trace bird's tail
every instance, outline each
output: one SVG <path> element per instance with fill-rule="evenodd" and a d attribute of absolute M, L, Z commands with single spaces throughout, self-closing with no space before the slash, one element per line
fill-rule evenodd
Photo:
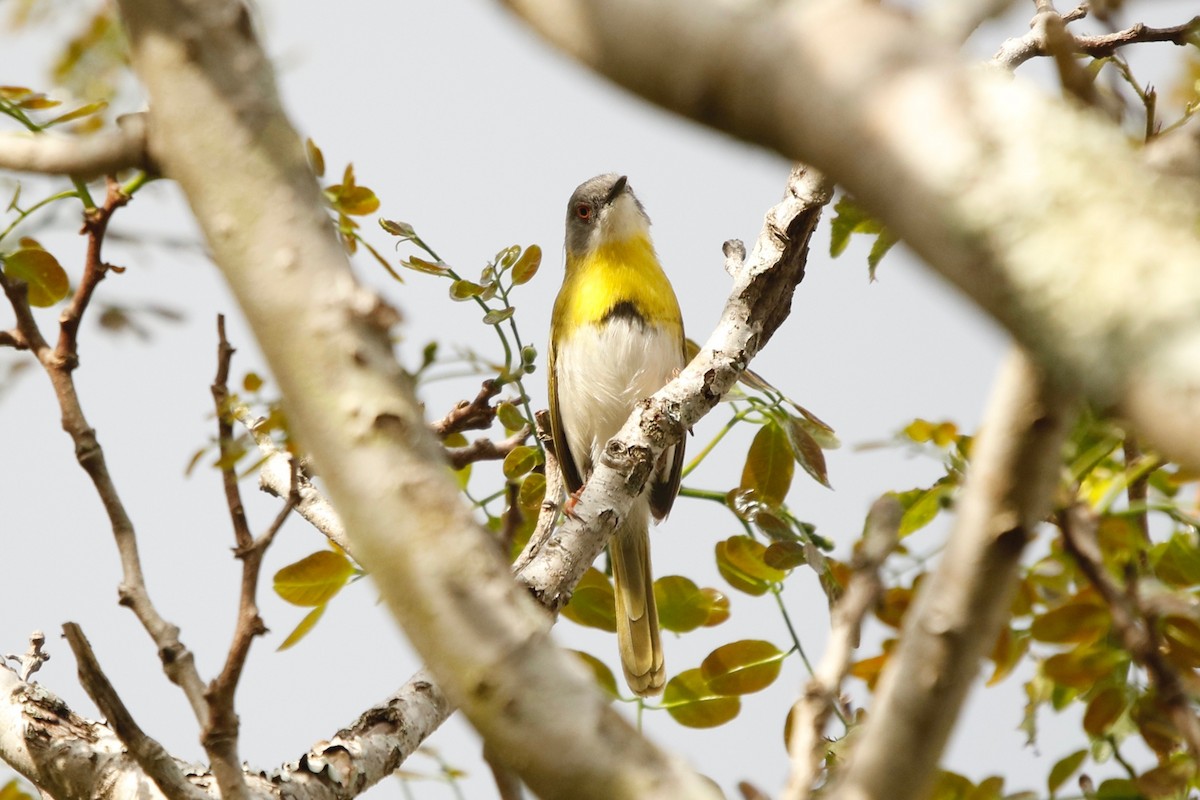
<path fill-rule="evenodd" d="M 616 602 L 616 621 L 619 649 L 627 683 L 634 693 L 640 696 L 658 695 L 663 689 L 665 678 L 664 659 L 660 636 L 649 550 L 648 514 L 639 514 L 636 506 L 610 542 Z"/>

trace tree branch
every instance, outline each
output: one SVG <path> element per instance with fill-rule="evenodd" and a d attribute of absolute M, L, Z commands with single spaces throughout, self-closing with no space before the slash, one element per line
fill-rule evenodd
<path fill-rule="evenodd" d="M 1061 447 L 1072 417 L 1073 399 L 1050 387 L 1045 377 L 1021 350 L 1015 350 L 1001 371 L 972 454 L 966 483 L 948 545 L 936 569 L 922 584 L 912 608 L 907 613 L 899 642 L 880 678 L 870 714 L 832 796 L 845 800 L 887 797 L 893 800 L 908 800 L 922 796 L 980 663 L 1009 611 L 1020 555 L 1039 521 L 1048 513 L 1061 459 Z"/>
<path fill-rule="evenodd" d="M 209 709 L 209 719 L 201 734 L 201 741 L 212 762 L 211 766 L 224 800 L 247 800 L 248 792 L 238 751 L 239 720 L 235 711 L 234 699 L 238 683 L 253 640 L 267 631 L 258 611 L 256 596 L 262 561 L 266 549 L 296 503 L 295 488 L 288 490 L 285 506 L 265 535 L 256 540 L 250 530 L 240 492 L 233 454 L 233 431 L 228 378 L 234 349 L 226 338 L 224 315 L 218 315 L 218 368 L 211 389 L 217 419 L 219 456 L 223 488 L 236 542 L 234 553 L 242 562 L 242 576 L 237 620 L 233 637 L 224 667 L 207 689 L 205 695 Z"/>
<path fill-rule="evenodd" d="M 488 460 L 502 460 L 515 448 L 523 444 L 532 432 L 527 425 L 503 441 L 496 442 L 486 438 L 479 438 L 467 446 L 454 448 L 446 448 L 445 452 L 448 461 L 453 469 L 460 469 L 471 463 Z"/>
<path fill-rule="evenodd" d="M 850 667 L 853 651 L 858 647 L 863 619 L 875 605 L 884 589 L 878 572 L 896 545 L 903 510 L 894 495 L 886 495 L 875 501 L 868 514 L 862 548 L 856 552 L 851 564 L 852 573 L 848 586 L 832 610 L 831 631 L 826 649 L 803 695 L 795 704 L 789 747 L 793 768 L 782 800 L 801 800 L 810 796 L 827 753 L 825 727 L 837 703 L 842 683 Z"/>
<path fill-rule="evenodd" d="M 885 4 L 836 0 L 775 4 L 735 4 L 700 0 L 507 0 L 506 4 L 551 42 L 596 71 L 664 108 L 823 169 L 945 277 L 1013 333 L 1057 382 L 1127 416 L 1144 439 L 1189 466 L 1200 467 L 1200 359 L 1194 356 L 1200 345 L 1200 272 L 1200 245 L 1192 224 L 1200 215 L 1200 199 L 1190 181 L 1148 172 L 1142 155 L 1110 121 L 997 71 L 972 69 L 951 46 Z M 1138 286 L 1141 303 L 1127 303 L 1130 286 Z M 1068 208 L 1072 224 L 1060 224 Z"/>
<path fill-rule="evenodd" d="M 109 725 L 132 755 L 141 769 L 149 776 L 169 800 L 209 800 L 208 795 L 190 783 L 176 762 L 159 742 L 146 735 L 136 722 L 103 672 L 87 638 L 77 624 L 69 622 L 63 625 L 63 632 L 76 658 L 80 683 L 108 721 Z"/>
<path fill-rule="evenodd" d="M 1193 702 L 1181 675 L 1164 657 L 1153 614 L 1143 606 L 1136 584 L 1131 583 L 1127 591 L 1122 591 L 1105 570 L 1096 537 L 1097 520 L 1093 511 L 1077 504 L 1059 513 L 1058 520 L 1065 551 L 1069 553 L 1108 606 L 1113 628 L 1134 661 L 1145 669 L 1172 721 L 1195 761 L 1200 761 L 1200 721 L 1195 712 Z"/>
<path fill-rule="evenodd" d="M 53 134 L 0 133 L 0 169 L 56 175 L 70 175 L 86 180 L 102 175 L 114 174 L 127 168 L 140 168 L 153 172 L 153 165 L 148 155 L 146 143 L 146 116 L 143 112 L 118 117 L 116 129 L 84 137 L 65 137 Z"/>
<path fill-rule="evenodd" d="M 192 654 L 179 639 L 179 629 L 161 617 L 149 597 L 142 571 L 135 530 L 109 472 L 103 451 L 84 414 L 73 378 L 73 370 L 78 366 L 77 331 L 94 290 L 109 268 L 100 258 L 103 239 L 111 215 L 128 200 L 111 181 L 104 206 L 85 213 L 84 228 L 89 240 L 84 272 L 71 303 L 61 316 L 57 347 L 51 348 L 32 315 L 24 284 L 10 279 L 0 271 L 0 284 L 14 310 L 21 337 L 46 372 L 61 410 L 62 426 L 74 442 L 77 461 L 88 475 L 106 511 L 121 560 L 123 575 L 118 591 L 121 604 L 129 606 L 155 643 L 165 674 L 183 690 L 198 719 L 204 725 L 208 714 L 203 684 L 195 667 Z"/>
<path fill-rule="evenodd" d="M 33 674 L 39 671 L 42 665 L 50 659 L 50 655 L 44 651 L 45 635 L 41 630 L 32 632 L 29 638 L 29 647 L 23 655 L 7 654 L 6 659 L 20 664 L 19 676 L 22 681 L 28 682 Z"/>
<path fill-rule="evenodd" d="M 502 391 L 502 385 L 491 378 L 483 382 L 481 390 L 471 402 L 461 401 L 443 418 L 430 424 L 430 428 L 439 439 L 444 439 L 450 435 L 468 430 L 486 429 L 492 425 L 496 415 L 496 409 L 490 405 L 490 401 Z"/>

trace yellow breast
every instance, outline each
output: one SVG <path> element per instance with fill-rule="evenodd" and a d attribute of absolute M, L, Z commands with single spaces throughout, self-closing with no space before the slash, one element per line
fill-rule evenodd
<path fill-rule="evenodd" d="M 574 257 L 568 253 L 565 279 L 555 304 L 552 335 L 556 337 L 567 331 L 603 321 L 618 304 L 627 303 L 647 322 L 682 332 L 681 313 L 672 287 L 661 267 L 649 239 L 643 236 L 636 236 L 622 241 L 606 243 L 582 256 Z"/>

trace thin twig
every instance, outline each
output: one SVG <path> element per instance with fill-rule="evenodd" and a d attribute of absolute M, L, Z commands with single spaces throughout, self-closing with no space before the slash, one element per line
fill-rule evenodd
<path fill-rule="evenodd" d="M 13 308 L 20 336 L 38 360 L 50 380 L 60 407 L 62 426 L 74 443 L 77 461 L 89 476 L 107 514 L 120 557 L 123 575 L 118 591 L 120 603 L 130 608 L 154 641 L 165 673 L 172 682 L 181 687 L 201 724 L 206 724 L 208 711 L 204 696 L 204 686 L 195 667 L 192 652 L 179 640 L 179 628 L 161 617 L 150 599 L 142 570 L 135 529 L 108 470 L 104 453 L 84 414 L 72 374 L 78 363 L 77 350 L 78 328 L 94 290 L 109 268 L 101 259 L 102 240 L 112 213 L 129 199 L 110 184 L 105 205 L 85 214 L 84 232 L 89 236 L 87 257 L 82 278 L 73 301 L 64 313 L 57 346 L 51 348 L 33 317 L 24 282 L 11 280 L 0 271 L 0 285 Z"/>
<path fill-rule="evenodd" d="M 205 692 L 210 710 L 209 721 L 202 733 L 201 740 L 212 761 L 212 768 L 224 799 L 230 800 L 249 796 L 238 752 L 239 723 L 234 702 L 237 686 L 253 640 L 268 631 L 257 608 L 256 597 L 263 556 L 273 538 L 294 507 L 298 499 L 293 480 L 284 506 L 266 533 L 257 539 L 251 533 L 244 509 L 233 457 L 234 441 L 228 381 L 232 357 L 235 351 L 226 338 L 224 315 L 218 315 L 218 367 L 211 390 L 216 411 L 222 482 L 236 542 L 234 553 L 242 562 L 242 576 L 237 623 L 224 667 Z"/>
<path fill-rule="evenodd" d="M 439 439 L 444 439 L 453 434 L 468 430 L 478 430 L 490 427 L 495 418 L 496 410 L 489 402 L 501 392 L 502 386 L 496 380 L 488 379 L 483 382 L 481 390 L 472 401 L 462 401 L 443 418 L 430 424 L 430 427 Z"/>
<path fill-rule="evenodd" d="M 142 731 L 103 672 L 87 639 L 77 623 L 69 622 L 63 625 L 63 632 L 77 660 L 80 683 L 108 721 L 110 726 L 144 772 L 150 777 L 169 800 L 211 800 L 207 794 L 189 782 L 174 759 L 161 744 Z"/>
<path fill-rule="evenodd" d="M 475 462 L 491 460 L 502 460 L 515 448 L 525 443 L 531 433 L 530 427 L 526 425 L 506 439 L 499 442 L 495 442 L 486 438 L 480 438 L 466 446 L 454 448 L 446 448 L 445 452 L 451 467 L 456 470 Z"/>
<path fill-rule="evenodd" d="M 5 659 L 20 663 L 20 670 L 19 674 L 22 681 L 28 682 L 31 675 L 39 671 L 43 663 L 50 660 L 50 655 L 43 650 L 45 639 L 44 633 L 39 630 L 30 634 L 29 641 L 29 647 L 23 655 L 8 654 Z"/>
<path fill-rule="evenodd" d="M 882 564 L 896 546 L 903 509 L 894 495 L 886 495 L 875 501 L 868 514 L 862 547 L 854 554 L 851 566 L 852 574 L 847 587 L 832 611 L 831 633 L 826 649 L 803 695 L 795 704 L 789 746 L 792 762 L 792 771 L 783 800 L 799 800 L 810 796 L 826 754 L 824 729 L 836 707 L 841 685 L 849 669 L 853 652 L 858 646 L 863 620 L 882 594 L 883 586 L 879 573 Z"/>
<path fill-rule="evenodd" d="M 1200 720 L 1195 713 L 1183 678 L 1166 659 L 1160 647 L 1155 616 L 1141 601 L 1139 593 L 1132 581 L 1137 573 L 1130 572 L 1131 585 L 1124 591 L 1114 582 L 1105 569 L 1096 538 L 1097 519 L 1094 512 L 1082 505 L 1077 504 L 1056 515 L 1065 549 L 1106 602 L 1114 630 L 1135 662 L 1145 669 L 1174 725 L 1186 744 L 1194 760 L 1200 761 Z"/>

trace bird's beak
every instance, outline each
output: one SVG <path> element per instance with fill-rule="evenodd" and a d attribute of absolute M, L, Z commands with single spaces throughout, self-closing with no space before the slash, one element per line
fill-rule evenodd
<path fill-rule="evenodd" d="M 627 186 L 627 176 L 622 176 L 617 179 L 609 193 L 605 198 L 605 205 L 610 205 L 624 192 Z"/>

